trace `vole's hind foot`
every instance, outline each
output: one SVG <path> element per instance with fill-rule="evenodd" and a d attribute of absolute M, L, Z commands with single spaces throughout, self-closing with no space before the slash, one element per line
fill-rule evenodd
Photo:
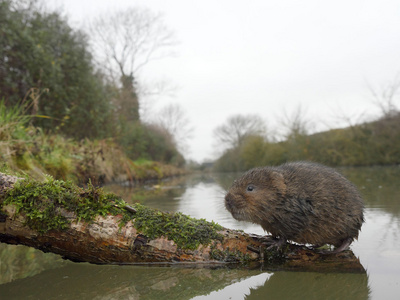
<path fill-rule="evenodd" d="M 262 244 L 266 247 L 267 250 L 271 250 L 274 248 L 276 248 L 278 250 L 280 250 L 286 243 L 286 239 L 284 238 L 269 238 L 262 242 Z"/>
<path fill-rule="evenodd" d="M 267 237 L 263 237 L 262 240 L 261 244 L 257 250 L 253 249 L 249 249 L 255 252 L 259 253 L 260 259 L 260 261 L 264 261 L 264 250 L 271 250 L 274 248 L 279 251 L 286 243 L 286 239 L 284 238 L 279 238 L 279 239 L 268 236 Z"/>
<path fill-rule="evenodd" d="M 348 249 L 350 245 L 353 241 L 353 238 L 348 238 L 344 240 L 340 246 L 333 250 L 317 250 L 316 252 L 320 254 L 336 254 Z"/>

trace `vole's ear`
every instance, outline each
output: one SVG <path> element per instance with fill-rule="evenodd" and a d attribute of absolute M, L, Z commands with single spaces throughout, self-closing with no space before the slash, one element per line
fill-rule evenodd
<path fill-rule="evenodd" d="M 285 194 L 286 192 L 286 186 L 284 178 L 282 174 L 274 171 L 272 172 L 271 173 L 271 180 L 272 184 L 280 193 Z"/>

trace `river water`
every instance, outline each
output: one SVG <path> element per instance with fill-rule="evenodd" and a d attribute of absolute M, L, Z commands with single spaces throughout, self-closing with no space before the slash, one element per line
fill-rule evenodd
<path fill-rule="evenodd" d="M 15 246 L 0 244 L 0 299 L 209 299 L 399 299 L 400 295 L 400 167 L 373 167 L 369 168 L 348 168 L 339 170 L 360 188 L 366 202 L 366 222 L 363 226 L 359 239 L 352 244 L 351 248 L 366 270 L 366 274 L 362 274 L 268 271 L 260 269 L 216 268 L 169 266 L 102 266 L 64 261 L 59 256 L 22 246 Z M 140 202 L 145 205 L 167 211 L 179 211 L 196 218 L 203 218 L 217 222 L 225 227 L 243 230 L 250 233 L 264 234 L 260 226 L 234 220 L 224 207 L 223 201 L 224 193 L 238 174 L 202 174 L 151 184 L 138 188 L 132 188 L 116 185 L 105 187 L 112 192 L 121 195 L 128 202 Z"/>

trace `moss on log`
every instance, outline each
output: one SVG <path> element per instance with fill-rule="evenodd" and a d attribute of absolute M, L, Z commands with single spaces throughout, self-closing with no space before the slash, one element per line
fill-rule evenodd
<path fill-rule="evenodd" d="M 69 182 L 59 181 L 49 177 L 43 182 L 34 181 L 27 179 L 17 180 L 18 178 L 0 173 L 0 241 L 11 244 L 20 244 L 33 247 L 46 252 L 53 252 L 73 261 L 87 262 L 99 264 L 178 263 L 205 264 L 210 265 L 232 263 L 243 265 L 261 264 L 268 269 L 359 272 L 365 272 L 359 261 L 350 250 L 334 255 L 322 255 L 302 246 L 288 244 L 280 250 L 267 250 L 263 245 L 265 237 L 228 229 L 203 219 L 195 219 L 180 213 L 171 213 L 163 212 L 137 204 L 129 205 L 119 197 L 89 185 L 87 189 L 82 189 Z"/>

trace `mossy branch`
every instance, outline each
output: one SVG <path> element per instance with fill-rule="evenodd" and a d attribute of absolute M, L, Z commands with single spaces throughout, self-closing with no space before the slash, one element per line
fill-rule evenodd
<path fill-rule="evenodd" d="M 58 254 L 70 260 L 102 264 L 167 263 L 205 263 L 214 265 L 227 263 L 252 264 L 263 264 L 270 268 L 313 270 L 333 270 L 365 272 L 351 251 L 336 255 L 322 256 L 306 248 L 289 244 L 281 251 L 266 251 L 263 245 L 263 237 L 224 228 L 218 224 L 201 219 L 195 219 L 180 213 L 168 213 L 149 208 L 139 204 L 129 205 L 119 197 L 89 184 L 86 189 L 79 188 L 70 182 L 59 181 L 49 177 L 43 182 L 34 181 L 27 179 L 17 181 L 17 178 L 0 173 L 0 241 L 12 244 L 22 244 Z"/>

